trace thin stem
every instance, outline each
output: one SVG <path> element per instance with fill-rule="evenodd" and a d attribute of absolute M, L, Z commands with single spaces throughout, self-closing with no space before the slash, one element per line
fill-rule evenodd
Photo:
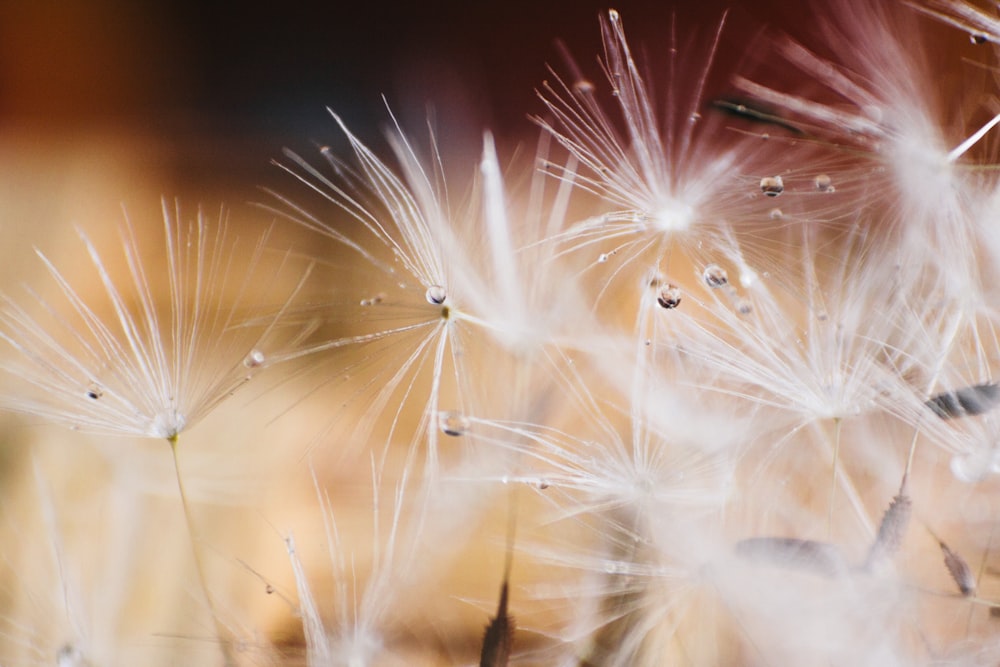
<path fill-rule="evenodd" d="M 831 483 L 830 488 L 828 512 L 828 526 L 827 539 L 832 538 L 832 520 L 833 516 L 839 458 L 839 450 L 841 441 L 842 419 L 838 417 L 834 417 L 834 445 L 832 461 Z"/>
<path fill-rule="evenodd" d="M 178 434 L 173 434 L 167 438 L 172 454 L 176 479 L 199 581 L 202 592 L 206 601 L 208 610 L 215 625 L 216 633 L 224 659 L 224 664 L 228 667 L 234 666 L 236 662 L 231 652 L 231 648 L 225 638 L 227 633 L 218 616 L 208 587 L 203 563 L 195 536 L 196 532 L 179 465 L 178 450 Z"/>

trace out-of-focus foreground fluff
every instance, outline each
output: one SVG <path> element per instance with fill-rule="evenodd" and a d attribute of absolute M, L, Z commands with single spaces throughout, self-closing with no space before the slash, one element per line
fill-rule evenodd
<path fill-rule="evenodd" d="M 159 212 L 129 211 L 107 227 L 83 220 L 72 237 L 13 247 L 0 287 L 0 459 L 0 666 L 235 665 L 379 666 L 384 665 L 996 665 L 1000 659 L 1000 192 L 1000 11 L 958 1 L 837 0 L 817 18 L 815 43 L 800 43 L 764 27 L 753 43 L 754 63 L 720 72 L 729 16 L 703 26 L 665 25 L 661 44 L 628 42 L 626 17 L 611 9 L 600 16 L 600 65 L 587 54 L 553 65 L 530 114 L 540 134 L 532 148 L 504 146 L 488 132 L 462 155 L 439 151 L 435 127 L 410 133 L 387 107 L 385 150 L 374 151 L 332 110 L 329 146 L 286 150 L 254 209 L 267 225 L 234 225 L 228 214 L 165 198 Z"/>

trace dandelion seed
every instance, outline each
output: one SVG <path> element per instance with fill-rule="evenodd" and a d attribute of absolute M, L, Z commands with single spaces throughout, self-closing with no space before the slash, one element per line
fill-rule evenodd
<path fill-rule="evenodd" d="M 127 280 L 116 280 L 106 260 L 84 234 L 80 233 L 103 293 L 86 294 L 73 286 L 73 281 L 39 252 L 63 302 L 45 300 L 30 289 L 31 301 L 40 303 L 43 314 L 35 315 L 6 295 L 0 308 L 0 337 L 14 353 L 1 366 L 11 380 L 0 406 L 15 411 L 33 414 L 91 432 L 169 439 L 193 425 L 248 381 L 247 367 L 259 371 L 264 365 L 263 346 L 276 344 L 278 322 L 310 271 L 301 272 L 297 284 L 281 294 L 287 260 L 264 268 L 265 235 L 245 254 L 239 242 L 228 239 L 224 220 L 214 230 L 200 213 L 192 223 L 181 223 L 178 209 L 172 212 L 164 200 L 163 211 L 166 275 L 153 275 L 146 266 L 130 222 L 123 227 L 124 257 L 128 269 Z M 273 288 L 270 292 L 249 285 L 266 271 Z M 165 283 L 167 292 L 163 300 L 154 296 L 154 290 Z M 241 267 L 230 258 L 248 254 L 247 264 Z M 79 401 L 81 384 L 87 385 L 86 402 Z M 25 385 L 14 393 L 14 380 Z M 110 308 L 111 318 L 101 314 Z"/>
<path fill-rule="evenodd" d="M 760 180 L 760 189 L 767 197 L 776 197 L 784 191 L 784 184 L 781 176 L 765 177 Z"/>
<path fill-rule="evenodd" d="M 464 435 L 470 426 L 470 422 L 468 418 L 460 413 L 452 411 L 441 411 L 439 418 L 440 430 L 446 435 L 456 437 Z"/>
<path fill-rule="evenodd" d="M 977 583 L 975 577 L 967 563 L 960 555 L 949 548 L 944 542 L 939 540 L 939 545 L 943 554 L 946 567 L 953 580 L 956 584 L 961 594 L 965 597 L 971 597 L 975 595 L 977 587 Z"/>
<path fill-rule="evenodd" d="M 720 288 L 728 284 L 728 274 L 723 268 L 716 264 L 710 264 L 703 270 L 703 278 L 706 284 L 711 288 L 715 289 Z"/>
<path fill-rule="evenodd" d="M 838 547 L 830 543 L 786 537 L 754 537 L 739 541 L 734 548 L 736 554 L 741 557 L 758 563 L 774 565 L 785 568 L 805 571 L 833 578 L 846 575 L 850 570 L 846 560 Z"/>
<path fill-rule="evenodd" d="M 506 580 L 502 583 L 500 599 L 496 616 L 492 618 L 485 631 L 481 649 L 480 667 L 507 667 L 513 647 L 513 637 L 516 626 L 514 620 L 508 613 L 508 584 Z"/>
<path fill-rule="evenodd" d="M 866 561 L 865 568 L 870 569 L 884 559 L 890 558 L 896 554 L 902 546 L 909 524 L 912 513 L 912 500 L 902 491 L 893 498 L 889 507 L 884 514 L 874 541 L 871 547 Z"/>
<path fill-rule="evenodd" d="M 666 284 L 661 290 L 658 296 L 657 302 L 661 308 L 669 310 L 678 307 L 681 301 L 681 291 L 679 287 L 671 284 Z"/>
<path fill-rule="evenodd" d="M 925 403 L 936 415 L 942 419 L 959 418 L 965 416 L 979 416 L 995 408 L 1000 402 L 1000 384 L 994 383 L 984 383 L 949 392 L 945 392 L 934 396 Z"/>

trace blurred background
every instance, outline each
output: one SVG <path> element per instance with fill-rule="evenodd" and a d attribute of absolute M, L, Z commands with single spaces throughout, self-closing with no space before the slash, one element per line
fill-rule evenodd
<path fill-rule="evenodd" d="M 11 172 L 0 187 L 25 195 L 26 179 L 40 179 L 50 206 L 52 197 L 106 197 L 114 206 L 147 188 L 165 193 L 190 192 L 198 198 L 252 198 L 255 186 L 276 180 L 268 162 L 287 146 L 303 151 L 338 134 L 323 108 L 331 106 L 366 140 L 374 140 L 386 118 L 381 94 L 409 125 L 419 127 L 431 103 L 446 147 L 479 137 L 482 127 L 489 127 L 506 141 L 535 134 L 527 115 L 541 111 L 533 90 L 547 77 L 546 62 L 565 72 L 556 40 L 562 39 L 583 67 L 591 69 L 601 48 L 597 17 L 607 6 L 595 1 L 542 3 L 525 1 L 466 3 L 455 0 L 414 3 L 250 3 L 235 10 L 228 3 L 45 0 L 41 2 L 0 1 L 0 167 Z M 704 2 L 617 2 L 632 42 L 662 56 L 668 47 L 673 16 L 682 42 L 691 26 L 712 26 L 729 3 L 711 0 Z M 746 58 L 747 26 L 797 25 L 806 13 L 785 3 L 755 2 L 733 10 L 723 47 L 724 58 Z M 77 181 L 103 173 L 121 180 L 107 191 L 96 192 Z M 80 217 L 78 200 L 71 209 L 34 210 L 57 218 Z"/>

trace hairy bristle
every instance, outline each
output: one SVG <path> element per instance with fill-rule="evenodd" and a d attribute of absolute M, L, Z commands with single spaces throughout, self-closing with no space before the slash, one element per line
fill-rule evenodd
<path fill-rule="evenodd" d="M 986 383 L 969 386 L 958 390 L 937 394 L 924 403 L 941 419 L 949 419 L 967 416 L 976 416 L 981 415 L 995 408 L 1000 402 L 1000 384 L 994 383 Z"/>
<path fill-rule="evenodd" d="M 877 565 L 881 560 L 893 557 L 901 548 L 912 514 L 912 500 L 902 492 L 895 496 L 885 513 L 879 526 L 878 532 L 869 552 L 866 562 L 866 569 Z"/>
<path fill-rule="evenodd" d="M 949 548 L 944 542 L 939 540 L 939 545 L 943 554 L 946 567 L 953 580 L 956 584 L 963 597 L 970 597 L 976 594 L 977 583 L 974 575 L 964 558 Z"/>
<path fill-rule="evenodd" d="M 480 667 L 504 667 L 508 666 L 513 644 L 513 637 L 515 629 L 515 621 L 508 613 L 508 584 L 505 580 L 502 585 L 497 614 L 491 620 L 487 626 L 484 634 L 480 662 Z"/>

